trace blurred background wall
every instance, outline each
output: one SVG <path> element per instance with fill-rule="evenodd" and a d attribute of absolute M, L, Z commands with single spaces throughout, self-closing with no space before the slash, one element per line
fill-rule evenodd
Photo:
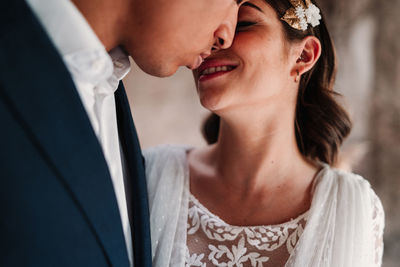
<path fill-rule="evenodd" d="M 400 0 L 373 1 L 369 0 L 320 0 L 318 2 L 325 14 L 328 27 L 335 42 L 338 56 L 338 71 L 336 88 L 345 98 L 345 104 L 351 113 L 354 125 L 351 135 L 345 143 L 341 155 L 343 161 L 347 166 L 368 179 L 383 202 L 386 214 L 384 267 L 400 267 L 400 213 L 398 209 L 400 205 L 400 35 Z M 176 143 L 200 146 L 205 144 L 200 132 L 201 124 L 208 112 L 200 106 L 190 71 L 182 68 L 172 77 L 160 79 L 145 74 L 133 64 L 133 69 L 125 79 L 125 83 L 132 108 L 132 112 L 143 148 L 164 143 Z"/>

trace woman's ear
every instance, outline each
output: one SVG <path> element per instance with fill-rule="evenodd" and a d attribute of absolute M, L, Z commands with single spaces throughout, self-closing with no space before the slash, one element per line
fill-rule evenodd
<path fill-rule="evenodd" d="M 295 53 L 296 63 L 295 61 L 291 71 L 291 75 L 295 76 L 295 81 L 298 82 L 300 76 L 308 71 L 315 65 L 319 58 L 321 54 L 321 44 L 318 38 L 314 36 L 307 36 L 298 44 L 298 48 Z"/>

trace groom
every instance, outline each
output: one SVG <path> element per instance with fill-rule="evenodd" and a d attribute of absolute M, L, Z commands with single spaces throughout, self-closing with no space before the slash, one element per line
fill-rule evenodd
<path fill-rule="evenodd" d="M 6 0 L 1 3 L 0 16 L 0 266 L 93 266 L 140 267 L 151 266 L 151 253 L 146 186 L 143 161 L 124 88 L 120 82 L 129 70 L 128 54 L 147 73 L 161 77 L 172 75 L 180 65 L 195 69 L 212 49 L 229 48 L 233 38 L 240 0 L 75 0 Z"/>

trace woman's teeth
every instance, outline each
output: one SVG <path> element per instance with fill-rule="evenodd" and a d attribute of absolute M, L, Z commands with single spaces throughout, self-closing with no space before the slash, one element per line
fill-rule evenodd
<path fill-rule="evenodd" d="M 217 67 L 214 67 L 208 68 L 202 71 L 201 74 L 201 75 L 205 75 L 212 74 L 216 72 L 225 71 L 229 71 L 233 69 L 235 67 L 231 66 L 221 66 Z"/>

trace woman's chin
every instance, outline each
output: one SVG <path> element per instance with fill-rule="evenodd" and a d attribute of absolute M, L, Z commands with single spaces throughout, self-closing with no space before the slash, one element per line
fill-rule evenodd
<path fill-rule="evenodd" d="M 208 110 L 212 112 L 214 112 L 222 108 L 222 105 L 220 97 L 215 95 L 213 96 L 201 96 L 200 98 L 200 102 L 203 107 Z"/>
<path fill-rule="evenodd" d="M 199 86 L 197 90 L 201 105 L 205 108 L 213 112 L 226 108 L 234 99 L 232 99 L 232 93 L 230 92 L 233 88 L 232 86 L 228 86 L 225 84 L 219 84 L 214 86 Z"/>

